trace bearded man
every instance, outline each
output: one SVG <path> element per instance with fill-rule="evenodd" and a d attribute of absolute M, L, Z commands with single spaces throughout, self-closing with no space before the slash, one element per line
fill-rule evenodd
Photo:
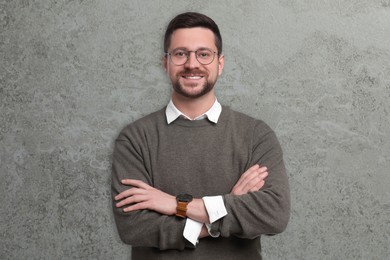
<path fill-rule="evenodd" d="M 262 121 L 248 116 L 221 105 L 216 98 L 214 88 L 218 78 L 223 73 L 224 57 L 222 53 L 222 40 L 218 26 L 212 19 L 202 14 L 190 12 L 178 15 L 168 25 L 164 40 L 164 69 L 172 84 L 172 95 L 169 104 L 164 108 L 134 122 L 124 128 L 116 139 L 112 169 L 112 192 L 114 216 L 119 234 L 123 242 L 132 246 L 132 259 L 246 259 L 261 259 L 260 236 L 280 233 L 287 227 L 290 211 L 289 187 L 283 160 L 282 150 L 272 129 Z"/>

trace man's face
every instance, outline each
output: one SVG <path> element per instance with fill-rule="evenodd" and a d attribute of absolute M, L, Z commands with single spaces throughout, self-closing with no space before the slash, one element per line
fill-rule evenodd
<path fill-rule="evenodd" d="M 215 95 L 213 89 L 218 77 L 222 73 L 224 62 L 224 56 L 218 57 L 217 53 L 215 55 L 214 61 L 207 65 L 202 65 L 196 58 L 194 52 L 190 52 L 190 55 L 186 63 L 178 66 L 172 63 L 167 55 L 164 59 L 164 66 L 172 83 L 175 93 L 188 98 L 197 98 L 209 94 Z M 168 51 L 170 54 L 173 50 L 180 49 L 191 51 L 195 51 L 199 49 L 206 48 L 218 52 L 215 42 L 215 37 L 212 31 L 208 29 L 199 27 L 184 29 L 179 29 L 174 31 L 171 37 L 171 42 Z"/>

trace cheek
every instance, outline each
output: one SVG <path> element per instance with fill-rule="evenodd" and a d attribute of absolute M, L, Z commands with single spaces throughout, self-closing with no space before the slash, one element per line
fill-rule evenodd
<path fill-rule="evenodd" d="M 167 68 L 166 67 L 166 72 L 169 77 L 171 78 L 175 78 L 177 73 L 177 70 L 171 66 L 169 64 Z"/>

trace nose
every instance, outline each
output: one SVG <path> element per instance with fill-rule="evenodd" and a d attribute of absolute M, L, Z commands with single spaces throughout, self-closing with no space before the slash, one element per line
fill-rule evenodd
<path fill-rule="evenodd" d="M 195 68 L 199 67 L 199 63 L 200 64 L 196 58 L 196 53 L 194 51 L 190 51 L 192 52 L 189 52 L 189 55 L 187 60 L 185 64 L 184 65 L 185 67 L 193 69 L 194 68 Z"/>

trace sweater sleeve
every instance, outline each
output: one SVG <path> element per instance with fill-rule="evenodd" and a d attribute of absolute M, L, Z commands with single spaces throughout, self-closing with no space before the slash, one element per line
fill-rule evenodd
<path fill-rule="evenodd" d="M 111 189 L 112 193 L 113 211 L 118 232 L 121 239 L 124 243 L 137 247 L 154 247 L 161 250 L 172 249 L 182 250 L 187 246 L 192 247 L 186 241 L 183 235 L 185 221 L 172 216 L 163 215 L 153 211 L 145 210 L 140 210 L 126 213 L 120 208 L 116 208 L 114 197 L 121 192 L 132 187 L 121 184 L 121 180 L 128 178 L 137 179 L 143 181 L 153 187 L 153 179 L 147 161 L 147 152 L 138 144 L 132 140 L 118 138 L 115 143 L 112 168 L 112 182 Z"/>
<path fill-rule="evenodd" d="M 220 232 L 222 237 L 228 237 L 232 235 L 243 238 L 253 239 L 263 234 L 276 234 L 281 232 L 286 228 L 290 214 L 290 197 L 288 181 L 283 160 L 282 150 L 274 132 L 266 125 L 258 120 L 254 128 L 252 146 L 252 155 L 249 159 L 249 167 L 255 164 L 259 164 L 268 168 L 268 176 L 265 181 L 265 185 L 258 191 L 252 192 L 239 196 L 230 194 L 224 195 L 224 200 L 228 215 L 213 224 L 212 229 L 215 231 Z"/>

